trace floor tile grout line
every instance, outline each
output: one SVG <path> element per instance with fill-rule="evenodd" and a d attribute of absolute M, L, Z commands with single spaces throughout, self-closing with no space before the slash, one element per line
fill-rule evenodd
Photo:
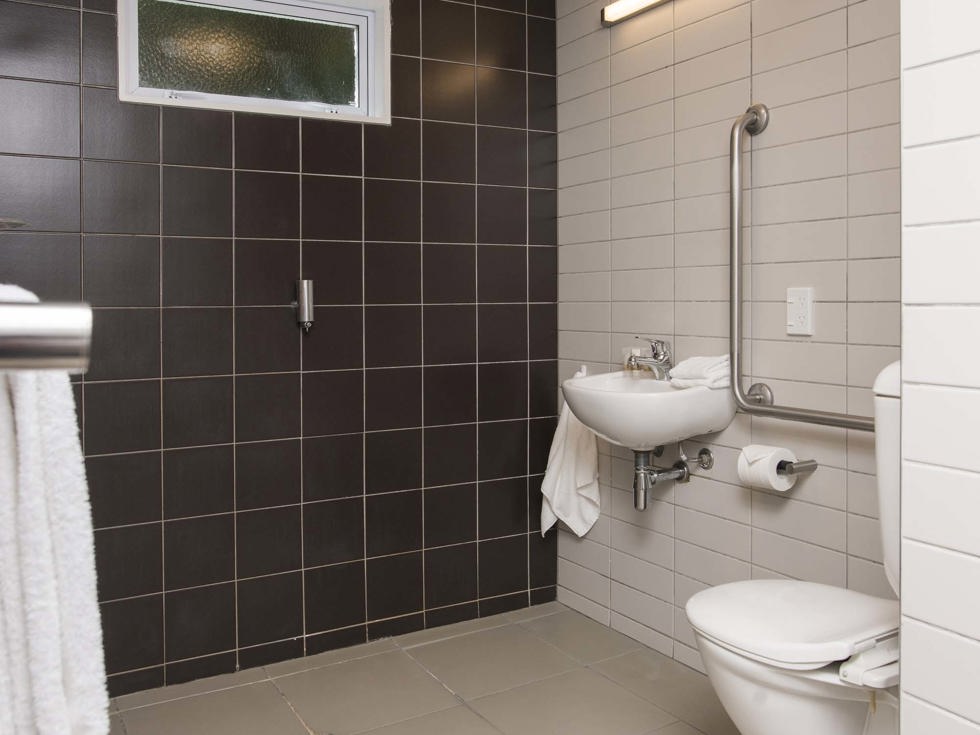
<path fill-rule="evenodd" d="M 317 733 L 311 728 L 297 711 L 292 703 L 275 681 L 276 680 L 269 679 L 270 683 L 271 683 L 302 727 L 311 735 L 317 735 Z"/>
<path fill-rule="evenodd" d="M 276 675 L 269 672 L 268 667 L 282 662 L 253 667 L 242 671 L 261 669 L 262 675 L 254 680 L 237 683 L 166 699 L 146 703 L 123 709 L 119 709 L 118 699 L 141 694 L 145 692 L 136 692 L 131 695 L 122 695 L 110 701 L 118 713 L 151 707 L 172 702 L 185 700 L 249 686 L 305 673 L 319 669 L 341 664 L 345 664 L 387 653 L 392 653 L 396 649 L 387 649 L 348 658 L 342 658 L 331 662 L 318 665 L 313 664 L 308 668 Z M 286 661 L 307 661 L 321 654 L 315 654 L 311 657 L 303 656 Z M 226 674 L 221 674 L 214 678 L 232 677 L 242 672 L 231 672 Z M 372 642 L 353 646 L 352 649 L 371 645 Z M 182 683 L 189 684 L 203 680 L 198 679 Z M 178 687 L 183 684 L 174 684 L 173 687 Z M 328 650 L 325 654 L 333 653 Z"/>
<path fill-rule="evenodd" d="M 406 649 L 397 644 L 393 639 L 389 639 L 396 648 L 373 652 L 362 656 L 355 656 L 334 661 L 320 665 L 312 665 L 308 668 L 295 671 L 286 672 L 278 675 L 272 674 L 267 670 L 267 666 L 254 667 L 262 670 L 263 676 L 254 680 L 242 682 L 216 688 L 175 697 L 119 709 L 118 697 L 112 700 L 112 705 L 115 709 L 114 713 L 118 714 L 122 713 L 195 698 L 269 682 L 275 683 L 278 679 L 289 678 L 321 669 L 329 668 L 392 653 L 403 653 L 445 688 L 465 704 L 465 700 L 448 686 L 434 673 L 415 657 L 409 651 L 432 644 L 511 626 L 520 626 L 515 622 L 508 622 L 503 624 L 464 633 L 447 638 L 430 641 Z M 580 665 L 576 668 L 586 668 L 589 666 L 572 658 Z M 552 644 L 547 644 L 560 651 L 571 658 L 571 656 Z M 568 672 L 564 671 L 544 678 L 548 678 Z M 309 660 L 305 657 L 292 660 L 299 661 Z M 482 696 L 487 696 L 500 692 L 492 692 Z M 516 687 L 511 687 L 502 691 L 508 691 Z M 369 643 L 354 646 L 358 648 Z M 233 674 L 221 675 L 223 676 L 235 676 Z M 516 686 L 525 686 L 529 682 Z M 281 691 L 277 685 L 277 690 Z"/>
<path fill-rule="evenodd" d="M 557 677 L 579 668 L 587 668 L 587 666 L 569 653 L 563 650 L 556 645 L 534 634 L 523 627 L 520 623 L 510 622 L 508 624 L 462 634 L 456 637 L 431 642 L 436 643 L 449 641 L 454 639 L 491 631 L 513 626 L 519 628 L 541 642 L 557 651 L 574 663 L 573 667 L 536 679 L 499 690 L 485 693 L 464 702 L 472 701 L 509 691 L 541 681 Z M 453 691 L 409 652 L 417 648 L 424 648 L 429 643 L 425 643 L 408 650 L 401 649 L 448 689 Z M 462 697 L 454 692 L 456 696 Z"/>
<path fill-rule="evenodd" d="M 363 656 L 357 656 L 301 671 L 275 676 L 271 675 L 266 666 L 262 668 L 262 677 L 252 681 L 168 700 L 150 703 L 118 711 L 118 701 L 112 700 L 112 713 L 118 716 L 123 732 L 127 732 L 123 713 L 239 688 L 271 682 L 279 695 L 284 699 L 292 714 L 310 735 L 317 735 L 278 684 L 278 680 L 317 670 L 365 660 L 384 654 L 396 653 L 404 656 L 452 695 L 457 704 L 443 707 L 361 730 L 351 732 L 367 735 L 381 729 L 423 718 L 460 707 L 466 710 L 496 732 L 502 732 L 492 721 L 480 713 L 472 704 L 478 700 L 499 695 L 577 672 L 587 671 L 598 675 L 611 684 L 615 690 L 623 693 L 631 699 L 657 709 L 673 719 L 646 734 L 654 735 L 681 722 L 699 734 L 703 732 L 678 715 L 639 693 L 633 691 L 610 675 L 595 667 L 602 663 L 630 656 L 649 649 L 638 642 L 636 648 L 590 663 L 576 660 L 558 646 L 542 639 L 543 643 L 549 645 L 574 660 L 575 665 L 560 671 L 496 691 L 487 692 L 468 700 L 456 692 L 426 665 L 392 639 L 388 639 L 390 648 Z M 566 612 L 575 612 L 563 604 L 560 608 L 551 607 L 540 615 L 533 615 L 523 620 L 510 620 L 501 617 L 502 625 L 480 630 L 464 632 L 447 640 L 506 627 L 515 626 L 540 639 L 536 634 L 526 628 L 527 624 Z M 582 615 L 588 625 L 599 631 L 607 630 L 604 626 Z M 353 648 L 357 650 L 368 644 L 362 644 Z M 505 617 L 511 613 L 501 613 Z M 653 652 L 657 656 L 663 655 Z"/>
<path fill-rule="evenodd" d="M 575 661 L 585 668 L 632 653 L 638 650 L 645 648 L 644 644 L 632 638 L 635 647 L 621 653 L 591 662 L 587 662 L 580 659 L 570 652 L 566 651 L 557 644 L 553 643 L 534 631 L 533 629 L 528 628 L 526 624 L 544 618 L 533 618 L 516 624 L 536 638 L 549 645 Z M 562 614 L 566 612 L 573 612 L 585 619 L 587 621 L 601 627 L 606 631 L 629 638 L 623 634 L 609 627 L 601 624 L 576 610 L 570 608 L 567 610 L 551 614 L 553 615 Z"/>
<path fill-rule="evenodd" d="M 163 699 L 117 710 L 119 714 L 145 709 L 171 703 L 193 699 L 199 697 L 212 695 L 222 692 L 229 691 L 263 683 L 268 681 L 272 681 L 272 677 L 267 676 L 255 680 L 219 687 L 205 691 L 188 694 L 167 699 Z M 168 685 L 177 688 L 180 684 Z M 137 692 L 136 694 L 141 694 L 144 692 Z M 122 695 L 123 697 L 132 695 Z"/>
<path fill-rule="evenodd" d="M 417 666 L 425 672 L 428 676 L 439 684 L 456 699 L 460 703 L 464 705 L 465 701 L 462 696 L 452 689 L 449 685 L 444 682 L 433 672 L 420 661 L 413 656 L 407 651 L 399 648 L 398 651 L 407 657 Z"/>
<path fill-rule="evenodd" d="M 371 727 L 367 729 L 353 731 L 350 735 L 370 735 L 391 727 L 427 717 L 457 708 L 463 703 L 458 704 L 414 715 L 410 717 L 385 723 L 381 725 Z"/>
<path fill-rule="evenodd" d="M 468 631 L 448 635 L 444 637 L 426 640 L 416 644 L 403 645 L 392 639 L 398 649 L 410 655 L 410 651 L 428 646 L 433 644 L 442 643 L 471 635 L 499 629 L 514 624 L 510 622 L 503 622 L 499 624 L 494 624 Z M 429 628 L 419 632 L 423 632 L 431 630 L 438 630 L 438 627 L 434 628 Z"/>
<path fill-rule="evenodd" d="M 492 728 L 495 732 L 503 734 L 503 731 L 481 713 L 473 708 L 469 703 L 464 701 L 463 706 L 468 711 Z"/>
<path fill-rule="evenodd" d="M 694 727 L 679 717 L 679 716 L 626 687 L 626 686 L 600 670 L 589 668 L 592 671 L 625 692 L 665 713 L 674 718 L 672 722 L 665 724 L 661 729 L 672 725 L 678 722 L 682 722 L 692 727 Z M 672 662 L 680 663 L 674 659 L 658 653 L 658 655 L 663 656 Z M 624 656 L 630 654 L 622 654 Z"/>
<path fill-rule="evenodd" d="M 398 642 L 398 638 L 405 638 L 425 632 L 432 631 L 437 631 L 442 627 L 449 626 L 438 626 L 391 638 L 392 642 L 402 650 L 406 650 L 418 648 L 434 643 L 441 642 L 500 628 L 510 625 L 519 625 L 524 622 L 504 617 L 499 620 L 474 629 L 449 634 L 444 637 L 428 640 L 415 644 L 404 645 Z M 457 625 L 487 621 L 498 616 L 490 616 L 483 618 L 476 618 L 451 625 Z M 544 614 L 527 619 L 527 621 L 534 620 L 567 611 L 567 609 Z M 501 616 L 506 616 L 510 613 L 500 613 Z"/>
<path fill-rule="evenodd" d="M 344 658 L 319 665 L 312 664 L 309 668 L 282 673 L 278 675 L 272 674 L 268 671 L 268 667 L 276 664 L 270 664 L 254 667 L 242 671 L 261 669 L 262 676 L 252 680 L 183 695 L 119 709 L 118 698 L 111 700 L 118 713 L 126 712 L 194 698 L 268 682 L 274 682 L 278 679 L 286 678 L 337 665 L 350 663 L 388 653 L 391 653 L 398 649 L 387 649 L 349 658 Z M 221 678 L 234 676 L 241 672 L 233 672 L 220 675 L 214 678 Z M 303 656 L 287 661 L 308 661 L 311 657 Z M 372 643 L 364 643 L 353 647 L 368 646 Z M 191 684 L 199 680 L 193 680 L 185 684 Z M 174 684 L 173 687 L 178 687 L 182 684 Z M 144 692 L 135 692 L 135 696 Z M 120 695 L 124 697 L 133 695 Z"/>
<path fill-rule="evenodd" d="M 298 669 L 295 671 L 288 671 L 278 674 L 271 674 L 267 672 L 268 679 L 272 680 L 285 679 L 319 670 L 347 664 L 368 659 L 387 654 L 399 652 L 399 648 L 382 650 L 361 656 L 356 656 L 351 658 L 320 664 L 311 664 L 308 668 Z M 301 661 L 305 659 L 301 658 L 292 660 L 296 661 Z M 367 644 L 358 644 L 361 645 L 369 645 Z"/>
<path fill-rule="evenodd" d="M 682 722 L 695 729 L 693 725 L 667 709 L 663 706 L 629 689 L 623 684 L 617 681 L 603 671 L 596 669 L 592 669 L 599 675 L 617 685 L 634 696 L 639 698 L 657 708 L 673 716 L 677 722 Z M 705 675 L 674 658 L 661 653 L 642 644 L 640 648 L 620 655 L 607 660 L 607 661 L 626 656 L 635 654 L 639 651 L 647 650 L 663 657 L 672 664 L 683 667 L 700 676 L 705 676 Z M 668 726 L 674 723 L 669 723 L 664 727 Z"/>
<path fill-rule="evenodd" d="M 510 686 L 508 686 L 503 689 L 485 692 L 473 697 L 470 699 L 465 699 L 459 694 L 451 689 L 448 685 L 433 674 L 420 662 L 407 651 L 405 653 L 408 655 L 448 690 L 460 699 L 463 704 L 473 701 L 500 694 L 543 681 L 555 678 L 580 668 L 585 668 L 576 660 L 559 649 L 556 649 L 577 665 L 534 679 Z M 477 633 L 482 632 L 486 631 L 477 631 Z"/>

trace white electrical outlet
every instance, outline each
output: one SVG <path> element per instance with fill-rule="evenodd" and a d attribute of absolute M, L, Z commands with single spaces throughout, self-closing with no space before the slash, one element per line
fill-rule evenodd
<path fill-rule="evenodd" d="M 813 288 L 809 287 L 787 288 L 786 307 L 786 334 L 791 335 L 798 335 L 813 336 Z"/>

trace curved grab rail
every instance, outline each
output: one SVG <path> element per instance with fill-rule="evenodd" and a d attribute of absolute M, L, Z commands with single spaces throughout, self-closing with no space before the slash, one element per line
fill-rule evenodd
<path fill-rule="evenodd" d="M 875 431 L 873 418 L 813 410 L 772 405 L 772 390 L 765 384 L 755 384 L 746 393 L 742 387 L 742 358 L 741 354 L 742 298 L 741 290 L 742 242 L 741 219 L 742 197 L 741 185 L 742 173 L 742 146 L 745 133 L 756 136 L 766 128 L 769 118 L 768 108 L 761 104 L 754 104 L 735 120 L 731 133 L 730 168 L 730 346 L 731 389 L 738 409 L 749 414 L 863 431 Z"/>

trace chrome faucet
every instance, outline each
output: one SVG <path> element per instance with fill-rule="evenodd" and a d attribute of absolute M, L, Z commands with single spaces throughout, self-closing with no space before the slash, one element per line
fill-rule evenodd
<path fill-rule="evenodd" d="M 632 354 L 628 357 L 626 364 L 627 369 L 647 369 L 654 373 L 655 380 L 669 380 L 669 370 L 673 367 L 671 345 L 664 340 L 638 336 L 634 338 L 650 342 L 651 357 Z"/>

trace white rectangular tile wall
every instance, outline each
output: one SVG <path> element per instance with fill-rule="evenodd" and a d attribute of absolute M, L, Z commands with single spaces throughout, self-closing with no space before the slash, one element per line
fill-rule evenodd
<path fill-rule="evenodd" d="M 728 144 L 731 122 L 752 102 L 765 102 L 773 112 L 769 128 L 753 140 L 746 162 L 747 354 L 751 376 L 767 381 L 782 404 L 870 415 L 870 386 L 879 369 L 900 356 L 899 0 L 674 0 L 608 30 L 598 23 L 604 1 L 558 0 L 559 243 L 559 354 L 562 379 L 584 362 L 594 371 L 616 370 L 636 334 L 671 339 L 677 358 L 727 352 L 728 286 Z M 685 444 L 689 454 L 709 445 L 716 465 L 684 485 L 667 484 L 644 514 L 632 510 L 632 454 L 605 445 L 601 447 L 602 519 L 584 540 L 560 533 L 559 600 L 686 663 L 701 666 L 683 607 L 690 595 L 707 586 L 738 579 L 784 576 L 825 582 L 882 595 L 891 595 L 881 567 L 872 437 L 833 429 L 740 416 L 725 432 Z M 743 488 L 736 477 L 737 451 L 749 443 L 779 444 L 820 462 L 821 469 L 784 497 Z M 789 338 L 785 332 L 785 289 L 808 286 L 815 289 L 815 335 Z"/>
<path fill-rule="evenodd" d="M 980 108 L 976 92 L 980 71 L 980 5 L 973 0 L 902 0 L 903 168 L 903 423 L 902 594 L 903 622 L 902 735 L 980 735 L 980 701 L 977 697 L 977 678 L 980 667 L 980 463 L 974 443 L 980 428 L 980 374 L 976 336 L 980 327 Z"/>

